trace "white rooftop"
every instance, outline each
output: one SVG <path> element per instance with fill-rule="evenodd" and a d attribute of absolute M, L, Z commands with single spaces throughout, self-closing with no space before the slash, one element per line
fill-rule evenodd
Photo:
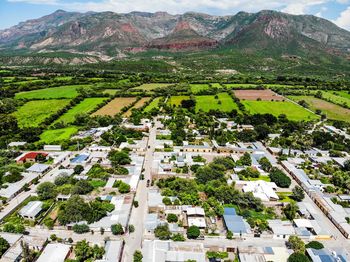
<path fill-rule="evenodd" d="M 53 244 L 48 244 L 38 259 L 37 262 L 64 262 L 65 259 L 69 252 L 71 247 L 68 245 L 63 244 L 59 243 L 55 243 Z"/>

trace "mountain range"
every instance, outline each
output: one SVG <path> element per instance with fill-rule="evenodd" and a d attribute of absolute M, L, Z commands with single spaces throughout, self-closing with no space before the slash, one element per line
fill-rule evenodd
<path fill-rule="evenodd" d="M 151 50 L 177 52 L 211 50 L 229 47 L 249 53 L 260 52 L 264 53 L 267 57 L 275 55 L 280 56 L 296 57 L 311 53 L 315 55 L 322 54 L 344 58 L 349 58 L 350 50 L 350 33 L 325 19 L 310 15 L 292 15 L 276 11 L 265 10 L 255 13 L 240 12 L 234 15 L 218 16 L 191 12 L 179 15 L 172 15 L 165 12 L 148 13 L 144 12 L 134 12 L 123 14 L 108 12 L 93 12 L 81 13 L 58 10 L 52 14 L 36 19 L 26 21 L 5 30 L 0 30 L 0 50 L 4 53 L 15 52 L 23 54 L 37 54 L 57 52 L 67 52 L 75 54 L 92 56 L 84 62 L 95 62 L 99 60 L 109 60 Z"/>

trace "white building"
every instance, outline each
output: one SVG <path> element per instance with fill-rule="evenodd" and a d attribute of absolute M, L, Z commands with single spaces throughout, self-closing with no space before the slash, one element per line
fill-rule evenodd
<path fill-rule="evenodd" d="M 44 204 L 40 201 L 31 201 L 19 211 L 19 215 L 23 217 L 24 218 L 35 220 L 35 219 L 42 210 L 42 205 Z"/>
<path fill-rule="evenodd" d="M 38 259 L 37 262 L 64 262 L 67 257 L 68 257 L 71 250 L 71 246 L 59 243 L 51 243 L 47 245 Z"/>
<path fill-rule="evenodd" d="M 252 192 L 255 197 L 260 199 L 263 201 L 277 201 L 279 198 L 275 191 L 277 189 L 277 185 L 273 182 L 267 182 L 262 180 L 259 180 L 255 181 L 237 181 L 236 184 L 245 184 L 242 188 L 243 192 Z"/>

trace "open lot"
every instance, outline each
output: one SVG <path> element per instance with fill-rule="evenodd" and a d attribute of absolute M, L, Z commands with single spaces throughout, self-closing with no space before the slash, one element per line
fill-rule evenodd
<path fill-rule="evenodd" d="M 285 98 L 279 95 L 268 89 L 266 90 L 237 90 L 233 91 L 236 97 L 242 100 L 255 100 L 260 99 L 266 101 L 281 101 L 285 99 Z"/>
<path fill-rule="evenodd" d="M 73 98 L 77 96 L 78 94 L 77 89 L 79 88 L 83 88 L 91 86 L 89 85 L 71 85 L 67 86 L 64 86 L 48 88 L 36 90 L 17 93 L 14 98 L 21 99 L 44 99 L 63 98 Z"/>
<path fill-rule="evenodd" d="M 314 97 L 312 96 L 287 96 L 291 99 L 298 102 L 299 101 L 304 100 L 310 107 L 310 109 L 314 111 L 318 109 L 325 113 L 328 119 L 340 120 L 343 121 L 350 122 L 350 110 L 334 104 Z"/>
<path fill-rule="evenodd" d="M 149 83 L 147 84 L 143 84 L 140 86 L 132 88 L 133 89 L 135 89 L 147 91 L 151 91 L 155 89 L 160 88 L 166 87 L 172 85 L 171 83 Z"/>
<path fill-rule="evenodd" d="M 46 118 L 55 113 L 62 108 L 68 105 L 70 101 L 69 99 L 62 99 L 56 100 L 48 100 L 30 101 L 26 103 L 17 110 L 12 114 L 17 118 L 19 127 L 35 127 L 42 123 Z"/>
<path fill-rule="evenodd" d="M 87 98 L 69 110 L 64 114 L 57 120 L 54 122 L 61 122 L 65 123 L 65 124 L 74 122 L 76 114 L 77 115 L 83 113 L 89 114 L 90 113 L 101 103 L 108 98 Z"/>
<path fill-rule="evenodd" d="M 129 105 L 135 101 L 136 99 L 136 97 L 119 97 L 114 99 L 94 113 L 93 115 L 108 115 L 113 116 L 119 113 L 120 113 L 121 109 Z"/>
<path fill-rule="evenodd" d="M 211 110 L 220 110 L 225 112 L 229 112 L 235 109 L 238 111 L 238 107 L 229 94 L 225 93 L 221 93 L 217 94 L 218 98 L 216 99 L 214 95 L 196 96 L 196 111 L 203 110 L 201 111 L 207 112 Z"/>
<path fill-rule="evenodd" d="M 169 104 L 173 106 L 177 106 L 181 105 L 181 101 L 189 99 L 189 96 L 173 96 L 169 98 L 168 103 Z"/>
<path fill-rule="evenodd" d="M 143 97 L 145 98 L 141 98 L 138 102 L 137 100 L 137 103 L 124 114 L 124 116 L 128 116 L 127 117 L 131 115 L 132 111 L 132 109 L 137 109 L 141 107 L 152 98 L 148 97 Z"/>
<path fill-rule="evenodd" d="M 307 120 L 313 120 L 319 118 L 317 115 L 310 112 L 300 106 L 288 101 L 283 102 L 281 101 L 250 101 L 246 100 L 241 102 L 251 114 L 265 114 L 269 113 L 277 117 L 281 114 L 285 114 L 288 119 L 296 121 Z"/>
<path fill-rule="evenodd" d="M 78 129 L 76 127 L 72 126 L 70 127 L 63 128 L 61 129 L 47 130 L 43 132 L 40 136 L 40 141 L 49 144 L 58 141 L 66 140 L 76 133 L 77 133 Z"/>

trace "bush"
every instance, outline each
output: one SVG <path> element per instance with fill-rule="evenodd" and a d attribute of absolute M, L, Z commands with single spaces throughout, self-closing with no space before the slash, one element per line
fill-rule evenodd
<path fill-rule="evenodd" d="M 10 246 L 6 239 L 5 239 L 1 237 L 0 238 L 0 257 L 5 253 Z"/>
<path fill-rule="evenodd" d="M 170 223 L 174 223 L 178 222 L 178 218 L 176 214 L 173 214 L 171 213 L 167 215 L 167 221 Z"/>
<path fill-rule="evenodd" d="M 321 243 L 317 241 L 312 241 L 305 245 L 306 248 L 311 248 L 319 250 L 319 249 L 323 249 L 324 247 L 325 246 Z"/>
<path fill-rule="evenodd" d="M 133 262 L 142 262 L 143 255 L 142 254 L 139 250 L 136 250 L 133 255 Z"/>
<path fill-rule="evenodd" d="M 130 185 L 127 184 L 123 182 L 122 181 L 118 187 L 119 192 L 123 194 L 125 193 L 129 193 L 130 191 Z"/>
<path fill-rule="evenodd" d="M 45 182 L 43 183 L 42 183 L 38 186 L 36 191 L 40 199 L 41 200 L 54 199 L 57 195 L 56 187 L 53 183 L 49 182 Z"/>
<path fill-rule="evenodd" d="M 168 224 L 164 224 L 166 225 L 158 225 L 155 230 L 154 232 L 155 236 L 161 240 L 169 240 L 171 235 L 171 232 L 169 230 Z"/>
<path fill-rule="evenodd" d="M 172 203 L 169 197 L 164 197 L 162 200 L 163 204 L 168 205 L 172 205 Z"/>
<path fill-rule="evenodd" d="M 181 242 L 180 241 L 182 242 L 185 241 L 185 237 L 181 234 L 179 233 L 174 234 L 171 238 L 174 242 L 175 241 Z"/>
<path fill-rule="evenodd" d="M 45 226 L 49 229 L 52 229 L 54 226 L 54 220 L 49 217 L 47 218 L 43 221 L 43 222 Z"/>
<path fill-rule="evenodd" d="M 76 233 L 81 234 L 86 233 L 90 231 L 89 226 L 86 224 L 75 224 L 73 227 L 73 231 Z"/>
<path fill-rule="evenodd" d="M 303 253 L 295 252 L 291 255 L 290 255 L 287 261 L 290 262 L 310 262 L 309 258 L 304 254 Z"/>
<path fill-rule="evenodd" d="M 227 231 L 226 238 L 231 240 L 232 238 L 233 240 L 233 233 L 231 231 Z"/>
<path fill-rule="evenodd" d="M 192 225 L 194 226 L 190 226 L 187 230 L 187 237 L 190 239 L 195 239 L 199 237 L 200 233 L 200 229 L 196 226 Z"/>
<path fill-rule="evenodd" d="M 120 235 L 124 234 L 124 230 L 121 224 L 119 223 L 117 224 L 115 224 L 111 226 L 112 233 L 115 235 Z"/>
<path fill-rule="evenodd" d="M 130 224 L 128 227 L 128 229 L 129 233 L 133 233 L 135 230 L 135 229 L 134 225 Z"/>

